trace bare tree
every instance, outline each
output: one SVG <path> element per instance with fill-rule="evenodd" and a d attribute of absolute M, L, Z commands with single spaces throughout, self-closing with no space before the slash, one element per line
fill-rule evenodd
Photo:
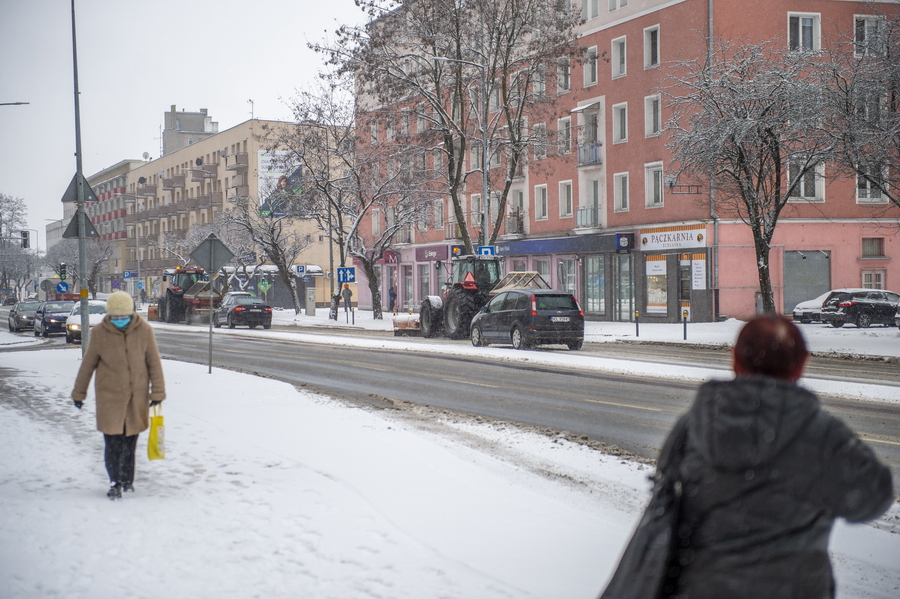
<path fill-rule="evenodd" d="M 24 199 L 0 193 L 0 288 L 10 288 L 15 277 L 15 273 L 20 270 L 22 253 L 18 250 L 22 250 L 21 239 L 21 230 L 27 226 L 26 221 L 27 208 Z"/>
<path fill-rule="evenodd" d="M 896 167 L 900 162 L 900 14 L 878 15 L 874 6 L 870 17 L 857 17 L 854 38 L 841 40 L 826 46 L 821 71 L 825 101 L 825 119 L 835 144 L 834 161 L 842 173 L 857 179 L 857 199 L 875 204 L 884 202 L 900 208 L 900 173 Z"/>
<path fill-rule="evenodd" d="M 768 313 L 776 313 L 769 266 L 770 244 L 780 216 L 792 200 L 814 200 L 819 193 L 825 160 L 830 157 L 834 146 L 822 127 L 823 98 L 810 53 L 786 51 L 783 39 L 759 44 L 733 44 L 717 40 L 704 59 L 679 61 L 668 68 L 669 86 L 665 91 L 673 109 L 673 117 L 667 128 L 671 138 L 669 146 L 681 171 L 698 180 L 711 182 L 715 190 L 715 210 L 718 215 L 741 219 L 752 230 L 763 309 Z"/>
<path fill-rule="evenodd" d="M 573 27 L 581 21 L 568 1 L 524 0 L 435 0 L 397 3 L 383 0 L 357 0 L 372 21 L 363 28 L 342 27 L 337 33 L 337 44 L 311 46 L 327 55 L 340 74 L 353 74 L 367 118 L 359 121 L 365 125 L 371 118 L 391 120 L 412 112 L 418 121 L 427 125 L 427 132 L 418 131 L 414 144 L 440 154 L 444 193 L 451 197 L 454 223 L 468 252 L 474 249 L 469 224 L 470 219 L 481 228 L 481 243 L 493 243 L 500 231 L 511 183 L 520 169 L 528 148 L 537 140 L 527 121 L 552 107 L 543 89 L 549 71 L 556 72 L 557 59 L 580 56 Z M 478 218 L 468 219 L 464 199 L 469 176 L 478 176 L 482 183 L 482 203 L 496 196 L 496 210 L 484 227 Z M 480 164 L 467 171 L 465 156 L 472 147 L 481 157 Z M 496 180 L 491 180 L 492 166 L 496 166 Z"/>
<path fill-rule="evenodd" d="M 295 312 L 299 314 L 301 309 L 297 290 L 296 281 L 292 268 L 294 263 L 300 254 L 310 243 L 309 236 L 298 231 L 294 215 L 271 207 L 263 210 L 263 204 L 253 197 L 234 197 L 232 210 L 223 214 L 223 222 L 242 231 L 276 268 L 282 281 L 290 291 Z"/>
<path fill-rule="evenodd" d="M 59 276 L 60 272 L 60 265 L 65 263 L 67 274 L 81 285 L 87 287 L 93 299 L 95 300 L 104 267 L 116 251 L 116 243 L 111 241 L 91 240 L 85 240 L 85 248 L 88 272 L 83 274 L 79 270 L 79 252 L 77 239 L 64 239 L 49 248 L 43 259 L 43 263 Z"/>
<path fill-rule="evenodd" d="M 351 88 L 347 80 L 335 79 L 333 85 L 299 93 L 292 106 L 297 125 L 269 127 L 264 134 L 272 148 L 288 148 L 282 170 L 292 171 L 301 164 L 303 173 L 302 190 L 283 203 L 295 215 L 314 220 L 338 250 L 337 263 L 343 268 L 352 257 L 359 260 L 366 274 L 373 299 L 373 314 L 376 319 L 382 318 L 379 284 L 376 265 L 394 243 L 405 243 L 413 226 L 427 223 L 434 214 L 434 172 L 421 166 L 422 149 L 401 142 L 359 144 L 354 126 L 357 117 Z M 364 218 L 377 210 L 379 226 L 372 234 L 362 229 Z M 332 287 L 330 316 L 336 320 L 340 297 L 339 288 Z"/>

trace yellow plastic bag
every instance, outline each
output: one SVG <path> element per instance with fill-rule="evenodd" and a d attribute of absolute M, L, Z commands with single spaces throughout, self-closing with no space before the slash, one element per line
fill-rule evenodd
<path fill-rule="evenodd" d="M 165 434 L 164 419 L 161 413 L 160 405 L 157 405 L 152 408 L 152 412 L 150 420 L 150 429 L 148 441 L 148 457 L 150 460 L 165 459 Z"/>

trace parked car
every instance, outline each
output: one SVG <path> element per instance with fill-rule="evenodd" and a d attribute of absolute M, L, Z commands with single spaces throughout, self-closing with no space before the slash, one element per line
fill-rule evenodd
<path fill-rule="evenodd" d="M 73 343 L 77 340 L 81 341 L 82 335 L 82 327 L 81 310 L 80 302 L 76 302 L 72 308 L 66 320 L 66 343 Z M 106 308 L 106 302 L 102 300 L 88 300 L 88 306 L 89 326 L 92 328 L 100 324 L 107 313 Z"/>
<path fill-rule="evenodd" d="M 814 299 L 801 302 L 797 304 L 793 310 L 793 320 L 802 323 L 808 323 L 822 321 L 821 313 L 822 307 L 829 294 L 833 291 L 829 291 L 822 294 Z"/>
<path fill-rule="evenodd" d="M 584 315 L 574 296 L 565 292 L 543 289 L 518 289 L 500 293 L 488 302 L 472 319 L 470 338 L 475 347 L 498 343 L 511 344 L 517 349 L 526 349 L 539 344 L 565 344 L 572 350 L 582 349 L 584 339 Z"/>
<path fill-rule="evenodd" d="M 898 305 L 898 308 L 896 313 L 895 314 L 895 325 L 899 327 L 900 327 L 900 305 Z"/>
<path fill-rule="evenodd" d="M 17 304 L 19 299 L 13 296 L 8 296 L 3 299 L 2 305 L 6 306 L 13 305 Z"/>
<path fill-rule="evenodd" d="M 8 327 L 11 332 L 18 332 L 21 330 L 33 330 L 34 315 L 36 310 L 41 306 L 41 301 L 23 301 L 15 304 L 9 313 L 8 320 Z"/>
<path fill-rule="evenodd" d="M 262 298 L 240 295 L 233 295 L 222 302 L 214 314 L 214 323 L 217 328 L 226 325 L 230 328 L 240 325 L 247 326 L 252 329 L 260 325 L 265 329 L 270 329 L 272 320 L 272 309 Z"/>
<path fill-rule="evenodd" d="M 35 312 L 33 327 L 34 331 L 34 336 L 40 336 L 47 337 L 52 333 L 65 333 L 65 323 L 71 309 L 75 302 L 71 301 L 44 301 Z"/>
<path fill-rule="evenodd" d="M 855 290 L 836 290 L 830 293 L 822 308 L 822 319 L 835 327 L 841 327 L 847 323 L 852 323 L 861 328 L 866 328 L 874 324 L 882 324 L 892 327 L 895 323 L 895 317 L 900 301 L 900 294 L 891 291 L 872 289 L 857 289 Z"/>

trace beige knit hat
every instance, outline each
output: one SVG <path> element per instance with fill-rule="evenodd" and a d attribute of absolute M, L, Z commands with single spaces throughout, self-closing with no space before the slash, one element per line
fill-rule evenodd
<path fill-rule="evenodd" d="M 122 291 L 114 291 L 108 298 L 106 304 L 107 313 L 111 316 L 122 316 L 131 315 L 134 311 L 134 301 L 130 295 Z"/>

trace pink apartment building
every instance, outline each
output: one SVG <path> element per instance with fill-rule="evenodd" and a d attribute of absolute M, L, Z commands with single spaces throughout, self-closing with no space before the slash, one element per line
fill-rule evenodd
<path fill-rule="evenodd" d="M 704 55 L 709 31 L 722 39 L 777 40 L 818 48 L 822 40 L 852 37 L 859 21 L 872 20 L 876 11 L 894 15 L 900 7 L 894 2 L 867 3 L 838 0 L 742 0 L 582 0 L 583 24 L 578 42 L 586 49 L 584 62 L 562 61 L 547 78 L 547 94 L 555 95 L 554 116 L 531 126 L 547 129 L 550 151 L 529 154 L 528 164 L 513 182 L 502 233 L 495 250 L 506 259 L 506 270 L 538 270 L 556 287 L 574 292 L 590 320 L 631 321 L 638 313 L 642 321 L 676 322 L 686 310 L 693 321 L 711 321 L 728 317 L 748 318 L 760 310 L 758 278 L 752 236 L 746 224 L 716 212 L 709 187 L 673 179 L 663 126 L 672 113 L 658 90 L 665 80 L 662 65 L 673 60 Z M 776 306 L 789 314 L 795 304 L 837 287 L 870 287 L 900 290 L 900 210 L 856 185 L 856 179 L 836 177 L 830 164 L 823 164 L 814 184 L 783 210 L 771 248 L 771 270 Z M 447 260 L 459 245 L 449 200 L 443 204 L 444 217 L 429 227 L 413 227 L 381 266 L 382 301 L 386 309 L 389 287 L 396 290 L 398 308 L 416 310 L 424 295 L 440 293 L 442 281 L 434 262 Z M 480 205 L 480 182 L 474 181 L 469 192 L 471 213 Z M 360 307 L 371 305 L 367 287 L 360 282 Z"/>

